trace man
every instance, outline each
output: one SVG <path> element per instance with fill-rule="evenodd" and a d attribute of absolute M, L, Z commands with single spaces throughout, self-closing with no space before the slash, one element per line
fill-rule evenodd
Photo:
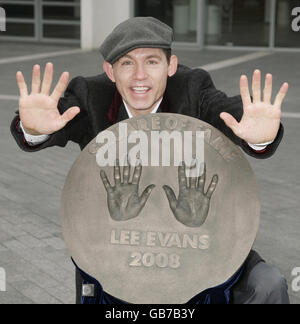
<path fill-rule="evenodd" d="M 274 154 L 283 136 L 283 127 L 280 122 L 282 102 L 288 90 L 288 84 L 284 83 L 275 100 L 275 104 L 271 104 L 272 88 L 272 75 L 268 74 L 265 81 L 265 87 L 262 100 L 261 85 L 261 71 L 255 70 L 253 77 L 253 101 L 250 96 L 247 76 L 242 76 L 240 82 L 241 96 L 229 98 L 223 93 L 216 90 L 208 73 L 200 69 L 193 70 L 178 64 L 178 58 L 170 53 L 173 36 L 172 29 L 156 19 L 150 17 L 130 19 L 117 26 L 104 42 L 100 50 L 105 60 L 103 67 L 105 74 L 89 78 L 78 77 L 71 81 L 63 97 L 69 78 L 68 72 L 63 73 L 55 89 L 50 96 L 53 73 L 53 64 L 47 63 L 42 84 L 39 66 L 33 66 L 32 91 L 30 95 L 21 71 L 17 73 L 17 80 L 20 91 L 19 113 L 11 124 L 11 131 L 18 144 L 24 151 L 33 152 L 56 145 L 65 146 L 69 140 L 78 143 L 82 149 L 100 132 L 114 124 L 128 118 L 156 112 L 171 112 L 196 117 L 216 127 L 244 150 L 248 154 L 256 158 L 267 158 Z M 289 303 L 286 283 L 278 271 L 265 262 L 252 250 L 244 265 L 243 272 L 235 275 L 230 282 L 230 297 L 224 299 L 224 303 Z M 84 282 L 92 282 L 92 278 L 77 269 L 79 283 L 77 290 L 79 302 L 81 280 L 84 276 Z M 121 302 L 113 297 L 103 293 L 101 303 L 116 303 Z"/>

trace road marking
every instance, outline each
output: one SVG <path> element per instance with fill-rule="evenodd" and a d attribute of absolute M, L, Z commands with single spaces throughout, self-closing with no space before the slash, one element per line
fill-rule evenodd
<path fill-rule="evenodd" d="M 75 54 L 79 54 L 87 52 L 87 50 L 77 49 L 74 50 L 58 51 L 57 52 L 43 53 L 32 55 L 21 56 L 9 58 L 6 58 L 0 59 L 0 64 L 7 64 L 19 62 L 29 61 L 41 59 L 50 58 L 61 56 L 71 55 Z"/>
<path fill-rule="evenodd" d="M 288 118 L 286 119 L 290 118 L 292 119 L 296 118 L 294 119 L 299 119 L 300 117 L 300 113 L 296 113 L 286 112 L 284 113 L 282 113 L 282 118 Z"/>
<path fill-rule="evenodd" d="M 274 54 L 271 52 L 256 52 L 250 54 L 244 55 L 234 58 L 221 61 L 209 64 L 208 64 L 198 67 L 207 71 L 213 71 L 218 70 L 236 65 L 254 60 L 264 57 L 269 56 Z"/>
<path fill-rule="evenodd" d="M 0 100 L 17 101 L 19 100 L 19 96 L 7 95 L 1 95 L 0 93 Z"/>

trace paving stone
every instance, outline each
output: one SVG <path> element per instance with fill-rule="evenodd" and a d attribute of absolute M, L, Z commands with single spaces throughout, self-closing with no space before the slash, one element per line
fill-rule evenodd
<path fill-rule="evenodd" d="M 32 223 L 24 223 L 26 224 L 18 225 L 18 228 L 23 230 L 27 233 L 38 239 L 42 239 L 46 238 L 51 237 L 51 234 L 43 229 L 42 226 L 39 226 Z"/>
<path fill-rule="evenodd" d="M 44 238 L 42 241 L 46 244 L 49 245 L 58 250 L 62 250 L 66 249 L 66 245 L 64 241 L 60 238 L 56 237 L 52 237 L 48 238 Z"/>
<path fill-rule="evenodd" d="M 38 286 L 34 283 L 28 280 L 26 281 L 21 281 L 12 283 L 12 286 L 23 295 L 28 298 L 32 300 L 34 303 L 41 304 L 62 304 L 56 298 L 49 294 L 43 289 Z"/>
<path fill-rule="evenodd" d="M 0 292 L 0 304 L 2 305 L 15 304 L 34 304 L 34 303 L 32 299 L 25 296 L 20 292 L 10 285 L 7 285 L 7 291 L 5 292 Z"/>
<path fill-rule="evenodd" d="M 57 299 L 62 303 L 65 304 L 74 304 L 75 302 L 75 295 L 74 290 L 72 290 L 64 286 L 60 285 L 61 286 L 57 286 L 49 288 L 47 291 L 53 295 Z"/>
<path fill-rule="evenodd" d="M 35 275 L 32 275 L 32 273 L 26 273 L 24 274 L 26 278 L 26 279 L 31 281 L 37 285 L 41 288 L 46 289 L 44 290 L 49 291 L 49 289 L 57 286 L 59 282 L 49 275 L 44 272 L 40 271 L 33 274 Z"/>
<path fill-rule="evenodd" d="M 31 248 L 36 247 L 43 247 L 47 245 L 46 243 L 41 240 L 38 239 L 30 235 L 23 235 L 25 236 L 20 236 L 19 235 L 18 240 L 26 246 Z"/>
<path fill-rule="evenodd" d="M 62 282 L 63 282 L 69 278 L 70 277 L 70 273 L 71 272 L 67 271 L 55 263 L 48 260 L 33 260 L 32 263 L 33 265 L 42 270 L 54 278 Z"/>
<path fill-rule="evenodd" d="M 3 245 L 9 249 L 12 250 L 19 250 L 26 249 L 26 248 L 19 240 L 13 239 L 15 240 L 6 241 L 8 242 L 3 242 Z"/>

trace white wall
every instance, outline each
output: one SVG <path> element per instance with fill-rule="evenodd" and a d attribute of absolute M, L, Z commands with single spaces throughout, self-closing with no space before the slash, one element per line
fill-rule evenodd
<path fill-rule="evenodd" d="M 131 12 L 130 0 L 81 0 L 81 47 L 84 49 L 98 49 L 104 40 L 108 35 L 118 24 L 127 19 L 130 18 Z"/>

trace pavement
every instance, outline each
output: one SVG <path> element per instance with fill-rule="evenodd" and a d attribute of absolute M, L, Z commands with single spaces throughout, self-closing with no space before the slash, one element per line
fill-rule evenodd
<path fill-rule="evenodd" d="M 55 82 L 63 71 L 69 71 L 72 78 L 79 75 L 88 76 L 102 73 L 102 59 L 98 51 L 81 52 L 74 47 L 8 42 L 0 45 L 0 207 L 0 275 L 6 274 L 6 286 L 4 290 L 0 279 L 0 304 L 73 304 L 75 300 L 74 269 L 63 239 L 59 216 L 60 196 L 67 174 L 80 152 L 79 147 L 72 143 L 68 144 L 66 148 L 51 148 L 34 154 L 21 152 L 10 134 L 9 127 L 15 112 L 18 108 L 18 91 L 14 76 L 18 70 L 23 71 L 26 79 L 30 83 L 33 64 L 45 65 L 49 61 L 53 62 L 55 67 Z M 274 93 L 278 91 L 282 83 L 286 81 L 290 83 L 290 90 L 283 107 L 283 123 L 285 127 L 285 136 L 275 155 L 267 160 L 257 160 L 247 157 L 256 175 L 260 189 L 262 206 L 260 227 L 254 247 L 268 263 L 277 267 L 287 280 L 291 302 L 295 304 L 300 304 L 300 281 L 295 274 L 300 266 L 300 198 L 300 173 L 298 169 L 300 158 L 300 129 L 298 124 L 300 116 L 300 106 L 298 98 L 300 90 L 300 68 L 299 53 L 269 52 L 265 57 L 253 52 L 220 50 L 191 51 L 175 50 L 182 64 L 192 67 L 207 66 L 217 88 L 230 95 L 239 94 L 239 76 L 246 73 L 250 78 L 254 69 L 259 68 L 265 73 L 271 72 L 274 76 Z"/>

